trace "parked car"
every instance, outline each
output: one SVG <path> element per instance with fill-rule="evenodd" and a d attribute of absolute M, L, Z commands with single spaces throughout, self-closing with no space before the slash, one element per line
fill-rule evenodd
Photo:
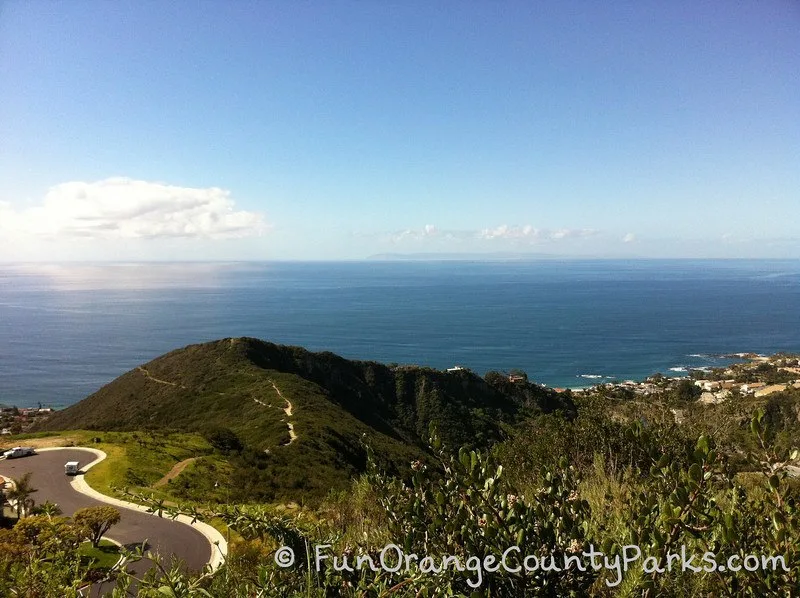
<path fill-rule="evenodd" d="M 36 454 L 34 448 L 30 447 L 15 447 L 11 449 L 4 452 L 3 455 L 6 459 L 9 459 L 23 457 L 32 455 Z"/>

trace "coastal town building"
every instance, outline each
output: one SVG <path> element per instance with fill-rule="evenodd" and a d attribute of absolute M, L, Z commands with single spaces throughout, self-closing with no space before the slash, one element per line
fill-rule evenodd
<path fill-rule="evenodd" d="M 694 384 L 702 389 L 702 390 L 710 392 L 718 390 L 721 388 L 721 383 L 717 381 L 705 380 L 696 380 Z"/>
<path fill-rule="evenodd" d="M 740 385 L 740 392 L 744 394 L 753 394 L 757 390 L 767 385 L 763 382 L 754 382 L 752 383 L 748 383 Z"/>

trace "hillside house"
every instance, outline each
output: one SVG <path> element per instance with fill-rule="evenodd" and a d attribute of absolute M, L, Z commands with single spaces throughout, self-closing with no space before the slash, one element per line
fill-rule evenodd
<path fill-rule="evenodd" d="M 762 382 L 755 382 L 753 383 L 748 383 L 744 384 L 740 387 L 740 391 L 744 394 L 753 394 L 757 390 L 767 385 Z"/>

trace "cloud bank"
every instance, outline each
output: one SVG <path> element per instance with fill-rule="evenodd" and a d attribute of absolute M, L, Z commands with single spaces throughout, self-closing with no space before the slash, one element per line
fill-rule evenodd
<path fill-rule="evenodd" d="M 504 239 L 522 241 L 528 241 L 532 243 L 547 241 L 556 241 L 565 239 L 589 237 L 597 234 L 597 231 L 590 229 L 565 229 L 565 228 L 554 230 L 534 228 L 532 225 L 516 226 L 501 225 L 492 229 L 484 229 L 479 232 L 477 236 L 482 239 L 492 240 L 495 239 Z"/>
<path fill-rule="evenodd" d="M 41 205 L 20 210 L 7 203 L 0 203 L 0 233 L 7 235 L 18 234 L 57 238 L 139 239 L 164 238 L 194 238 L 217 239 L 240 238 L 260 234 L 268 228 L 261 214 L 245 211 L 237 211 L 228 191 L 217 188 L 188 188 L 125 178 L 111 178 L 95 182 L 69 182 L 52 187 L 47 193 Z"/>
<path fill-rule="evenodd" d="M 427 224 L 421 230 L 407 229 L 395 232 L 390 235 L 390 240 L 395 243 L 410 239 L 418 240 L 435 237 L 439 236 L 440 232 L 435 225 Z"/>
<path fill-rule="evenodd" d="M 517 226 L 501 225 L 496 227 L 474 230 L 443 230 L 430 224 L 419 230 L 408 229 L 391 233 L 389 240 L 394 243 L 410 240 L 421 240 L 435 238 L 447 241 L 452 240 L 500 241 L 504 240 L 516 243 L 534 244 L 538 243 L 555 242 L 563 240 L 589 237 L 597 235 L 598 231 L 591 229 L 568 229 L 564 228 L 555 230 L 535 228 L 531 225 Z"/>

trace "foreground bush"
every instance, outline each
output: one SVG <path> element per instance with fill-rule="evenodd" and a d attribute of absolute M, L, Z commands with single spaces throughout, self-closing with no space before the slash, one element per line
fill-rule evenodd
<path fill-rule="evenodd" d="M 742 479 L 709 436 L 702 435 L 692 443 L 669 442 L 669 429 L 639 423 L 622 425 L 614 432 L 621 446 L 635 447 L 620 478 L 601 483 L 607 472 L 599 467 L 592 487 L 579 479 L 586 470 L 563 459 L 527 472 L 525 491 L 518 489 L 491 455 L 463 449 L 453 454 L 433 435 L 429 463 L 414 461 L 409 479 L 386 475 L 374 467 L 355 484 L 346 518 L 325 518 L 326 511 L 289 514 L 267 506 L 234 506 L 202 513 L 150 501 L 152 510 L 168 515 L 218 516 L 242 537 L 221 569 L 188 576 L 179 567 L 154 569 L 141 580 L 121 571 L 114 597 L 129 596 L 133 587 L 144 597 L 408 597 L 464 596 L 474 598 L 585 596 L 753 596 L 795 596 L 800 585 L 800 519 L 796 488 L 785 472 L 786 456 L 774 452 L 767 418 L 759 411 L 749 426 L 757 452 L 748 456 L 752 473 Z M 69 596 L 81 575 L 71 558 L 71 535 L 60 520 L 28 519 L 0 537 L 0 564 L 8 595 Z M 605 514 L 603 499 L 593 490 L 588 501 L 583 491 L 605 487 L 609 504 L 614 501 L 614 520 Z M 739 571 L 712 568 L 702 555 L 711 555 L 717 563 L 739 562 Z M 688 569 L 669 555 L 695 555 Z M 747 567 L 763 557 L 770 557 L 773 567 Z M 290 548 L 294 556 L 292 566 L 278 567 Z M 591 565 L 588 555 L 601 553 L 598 567 Z M 142 552 L 128 555 L 129 560 L 145 556 Z M 496 567 L 505 554 L 505 568 Z M 626 566 L 624 558 L 638 556 Z M 36 587 L 36 593 L 18 591 Z M 386 540 L 394 545 L 384 551 Z"/>

